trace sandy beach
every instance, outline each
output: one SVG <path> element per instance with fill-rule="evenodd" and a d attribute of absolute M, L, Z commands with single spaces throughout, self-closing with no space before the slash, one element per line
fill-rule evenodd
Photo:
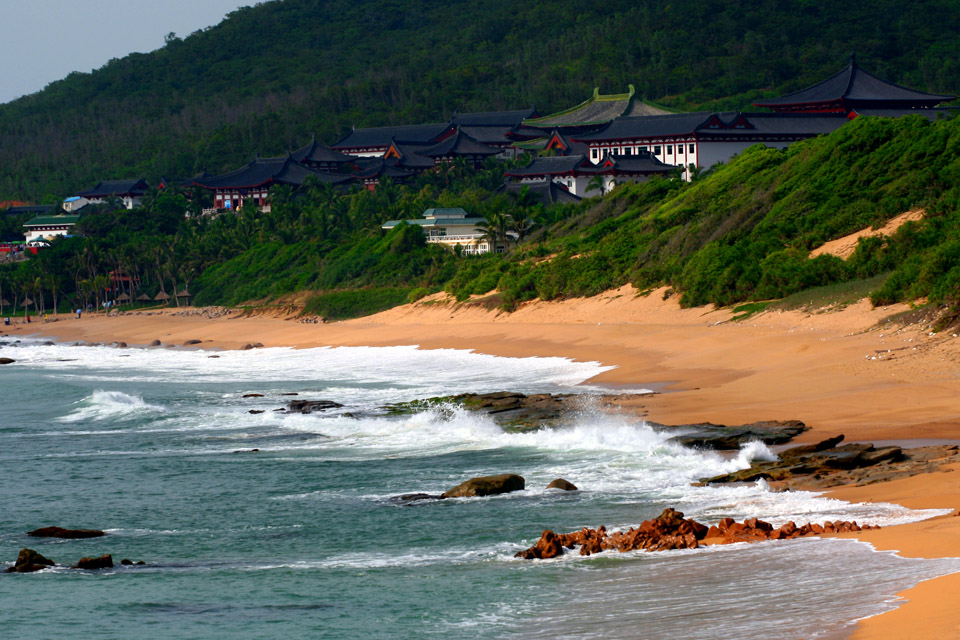
<path fill-rule="evenodd" d="M 683 309 L 661 289 L 640 297 L 630 286 L 589 299 L 528 303 L 510 315 L 475 305 L 454 305 L 441 295 L 362 319 L 326 324 L 302 322 L 293 311 L 226 312 L 222 315 L 191 309 L 133 312 L 118 316 L 61 316 L 54 321 L 0 328 L 5 336 L 42 335 L 61 340 L 146 345 L 155 340 L 177 347 L 199 339 L 193 347 L 235 349 L 250 344 L 300 347 L 418 345 L 424 349 L 457 348 L 504 356 L 561 356 L 580 361 L 595 361 L 616 367 L 589 381 L 621 390 L 651 388 L 661 393 L 626 399 L 622 408 L 668 424 L 701 422 L 736 424 L 768 419 L 800 419 L 812 428 L 797 441 L 810 442 L 843 433 L 849 442 L 895 442 L 917 447 L 932 440 L 960 441 L 960 340 L 953 332 L 936 333 L 924 323 L 903 325 L 888 318 L 910 309 L 905 304 L 873 309 L 866 300 L 838 310 L 765 312 L 741 321 L 731 321 L 731 311 L 708 308 Z M 853 638 L 960 638 L 960 573 L 923 583 L 901 595 L 909 601 L 892 612 L 860 622 Z M 960 475 L 949 470 L 863 487 L 843 487 L 830 492 L 843 500 L 895 502 L 911 508 L 960 508 Z M 938 557 L 957 556 L 960 518 L 949 515 L 919 523 L 856 534 L 879 549 L 894 549 L 906 556 Z"/>

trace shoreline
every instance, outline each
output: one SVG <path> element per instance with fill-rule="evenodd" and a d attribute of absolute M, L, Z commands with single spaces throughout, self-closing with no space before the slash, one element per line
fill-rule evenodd
<path fill-rule="evenodd" d="M 233 312 L 213 318 L 186 308 L 109 317 L 61 317 L 51 322 L 0 328 L 1 337 L 38 336 L 75 341 L 148 345 L 153 339 L 177 347 L 190 340 L 202 340 L 196 347 L 207 349 L 238 349 L 256 342 L 268 347 L 417 346 L 424 349 L 466 349 L 503 357 L 560 357 L 615 366 L 586 382 L 622 390 L 661 385 L 660 393 L 624 399 L 621 409 L 667 424 L 705 422 L 740 424 L 769 419 L 800 419 L 812 428 L 795 443 L 815 442 L 842 432 L 849 441 L 960 439 L 960 354 L 960 341 L 951 334 L 935 335 L 926 327 L 883 323 L 884 318 L 909 309 L 904 304 L 873 310 L 865 301 L 834 312 L 771 311 L 734 324 L 729 311 L 710 308 L 683 309 L 657 291 L 643 298 L 627 287 L 589 299 L 527 303 L 511 315 L 472 306 L 444 304 L 439 296 L 362 319 L 326 324 L 297 323 L 292 314 Z M 960 637 L 960 572 L 921 583 L 899 595 L 907 600 L 893 610 L 858 622 L 849 636 L 856 639 L 908 637 L 919 630 L 929 638 Z M 826 491 L 828 496 L 853 502 L 875 501 L 894 502 L 910 508 L 959 508 L 960 502 L 960 467 L 863 487 L 840 487 Z M 960 519 L 951 515 L 855 535 L 878 550 L 893 550 L 908 557 L 947 557 L 960 555 L 954 543 L 960 536 Z"/>

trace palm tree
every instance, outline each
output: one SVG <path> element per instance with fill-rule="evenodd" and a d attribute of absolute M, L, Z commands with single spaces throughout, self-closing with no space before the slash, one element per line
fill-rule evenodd
<path fill-rule="evenodd" d="M 587 184 L 585 193 L 595 190 L 599 191 L 599 196 L 603 196 L 605 193 L 605 188 L 606 182 L 603 175 L 597 174 Z"/>
<path fill-rule="evenodd" d="M 484 214 L 484 221 L 475 226 L 483 232 L 482 238 L 490 243 L 491 252 L 496 252 L 498 245 L 507 246 L 508 236 L 512 226 L 512 220 L 509 215 L 501 211 Z"/>

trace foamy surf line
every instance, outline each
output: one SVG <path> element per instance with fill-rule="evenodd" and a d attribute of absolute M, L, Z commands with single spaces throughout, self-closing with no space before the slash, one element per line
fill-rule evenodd
<path fill-rule="evenodd" d="M 202 350 L 143 348 L 118 349 L 111 346 L 76 346 L 66 343 L 48 344 L 40 339 L 23 339 L 16 349 L 17 362 L 53 372 L 89 376 L 98 381 L 119 380 L 139 382 L 174 382 L 188 376 L 197 380 L 240 383 L 270 380 L 268 372 L 282 372 L 284 383 L 323 380 L 323 371 L 334 371 L 340 381 L 401 387 L 404 380 L 417 380 L 419 388 L 476 392 L 502 390 L 507 385 L 517 391 L 543 391 L 564 387 L 569 392 L 603 391 L 603 387 L 575 389 L 597 375 L 615 368 L 595 361 L 581 362 L 556 356 L 515 358 L 478 353 L 471 349 L 421 349 L 418 345 L 378 347 L 314 347 L 310 348 L 274 347 L 243 351 L 219 351 L 213 359 L 210 352 Z M 650 392 L 644 389 L 632 389 L 637 393 Z M 83 369 L 91 373 L 78 374 Z"/>

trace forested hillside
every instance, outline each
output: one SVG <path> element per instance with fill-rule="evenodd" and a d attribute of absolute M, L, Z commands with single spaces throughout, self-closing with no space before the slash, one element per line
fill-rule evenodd
<path fill-rule="evenodd" d="M 205 168 L 213 173 L 239 164 L 255 154 L 276 154 L 305 142 L 314 131 L 323 142 L 333 142 L 351 126 L 444 121 L 455 111 L 518 108 L 533 104 L 543 113 L 580 103 L 597 85 L 605 92 L 620 92 L 631 82 L 646 99 L 677 109 L 745 107 L 754 99 L 793 90 L 822 79 L 842 67 L 853 50 L 864 67 L 887 78 L 922 90 L 955 93 L 960 89 L 960 4 L 958 0 L 847 2 L 835 0 L 669 2 L 665 0 L 552 1 L 454 0 L 445 3 L 409 0 L 278 0 L 235 11 L 221 25 L 171 39 L 161 50 L 114 60 L 92 74 L 75 73 L 37 93 L 0 107 L 0 199 L 51 200 L 106 178 L 144 176 L 151 180 L 191 176 Z"/>

